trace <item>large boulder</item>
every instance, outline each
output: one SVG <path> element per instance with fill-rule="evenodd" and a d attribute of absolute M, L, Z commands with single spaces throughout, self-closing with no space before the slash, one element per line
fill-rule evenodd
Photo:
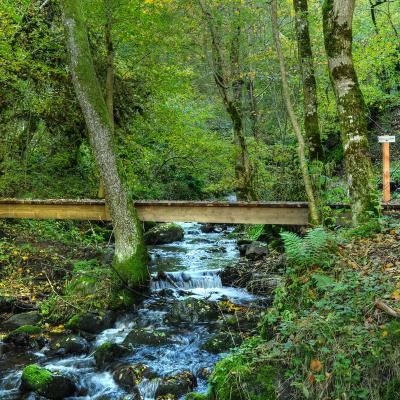
<path fill-rule="evenodd" d="M 250 260 L 258 260 L 263 259 L 267 256 L 269 252 L 267 243 L 256 241 L 254 241 L 247 247 L 245 253 L 245 257 Z"/>
<path fill-rule="evenodd" d="M 122 357 L 128 354 L 129 350 L 125 347 L 115 343 L 106 342 L 97 348 L 94 354 L 94 358 L 96 363 L 97 368 L 102 370 L 107 369 L 108 366 L 116 361 Z"/>
<path fill-rule="evenodd" d="M 94 334 L 98 334 L 104 330 L 112 327 L 115 321 L 115 316 L 112 312 L 107 312 L 104 316 L 96 315 L 98 314 L 87 313 L 74 315 L 68 322 L 66 325 L 66 327 L 74 332 L 78 333 L 82 331 Z"/>
<path fill-rule="evenodd" d="M 172 342 L 171 338 L 167 334 L 167 332 L 154 330 L 149 330 L 141 328 L 137 328 L 132 330 L 127 336 L 123 342 L 123 346 L 136 347 L 143 345 L 156 346 L 164 345 Z"/>
<path fill-rule="evenodd" d="M 172 307 L 170 312 L 166 315 L 166 322 L 173 323 L 182 323 L 180 322 L 188 323 L 207 322 L 211 320 L 216 320 L 219 315 L 218 306 L 214 303 L 203 300 L 191 298 L 186 299 L 181 301 L 179 300 L 175 301 Z"/>
<path fill-rule="evenodd" d="M 4 330 L 8 330 L 8 331 L 17 329 L 23 326 L 27 326 L 28 325 L 32 326 L 36 325 L 40 322 L 41 318 L 39 312 L 35 311 L 29 311 L 31 312 L 27 312 L 11 316 L 9 319 L 2 323 L 1 328 Z"/>
<path fill-rule="evenodd" d="M 197 386 L 197 382 L 196 378 L 192 372 L 188 371 L 184 371 L 176 375 L 165 378 L 161 380 L 157 388 L 155 396 L 157 398 L 168 395 L 175 396 L 172 398 L 179 398 L 184 395 L 191 392 L 193 388 Z"/>
<path fill-rule="evenodd" d="M 59 355 L 70 354 L 80 355 L 81 354 L 86 354 L 89 350 L 89 344 L 87 340 L 79 336 L 72 335 L 68 335 L 57 339 L 52 342 L 50 346 L 50 350 L 54 353 Z"/>
<path fill-rule="evenodd" d="M 24 368 L 21 379 L 20 391 L 24 393 L 29 392 L 34 392 L 48 399 L 55 400 L 60 400 L 73 395 L 76 391 L 76 385 L 71 379 L 63 375 L 55 374 L 50 371 L 35 364 L 33 364 Z"/>
<path fill-rule="evenodd" d="M 144 234 L 144 240 L 147 245 L 156 245 L 172 243 L 174 242 L 183 240 L 184 236 L 184 230 L 180 225 L 172 223 L 168 223 L 164 224 L 161 224 L 151 229 Z"/>

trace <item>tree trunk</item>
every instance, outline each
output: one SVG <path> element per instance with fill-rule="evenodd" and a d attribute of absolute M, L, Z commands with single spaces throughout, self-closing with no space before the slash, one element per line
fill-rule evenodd
<path fill-rule="evenodd" d="M 112 140 L 112 124 L 99 82 L 95 73 L 91 54 L 80 0 L 63 0 L 62 4 L 63 12 L 63 22 L 66 33 L 67 45 L 70 57 L 70 66 L 74 87 L 85 118 L 89 133 L 89 138 L 105 188 L 106 201 L 110 212 L 114 227 L 115 243 L 114 268 L 121 279 L 131 286 L 137 286 L 144 283 L 148 280 L 147 255 L 142 236 L 141 225 L 136 212 L 123 186 L 117 170 L 117 162 Z"/>
<path fill-rule="evenodd" d="M 198 0 L 200 6 L 208 26 L 211 38 L 212 58 L 212 63 L 214 79 L 224 104 L 225 108 L 231 119 L 233 125 L 234 137 L 234 142 L 237 147 L 237 153 L 235 159 L 235 175 L 237 183 L 236 193 L 239 200 L 249 201 L 255 199 L 252 183 L 252 171 L 249 159 L 248 149 L 245 134 L 243 120 L 243 80 L 240 75 L 240 41 L 241 27 L 237 25 L 233 27 L 231 45 L 229 54 L 230 58 L 230 72 L 225 65 L 220 36 L 215 23 L 213 16 L 203 0 Z"/>
<path fill-rule="evenodd" d="M 314 68 L 314 63 L 309 30 L 308 13 L 308 5 L 307 0 L 293 0 L 296 17 L 296 32 L 298 45 L 299 61 L 302 77 L 304 104 L 304 124 L 305 132 L 310 158 L 313 161 L 317 160 L 324 161 L 324 153 L 321 141 L 318 113 L 317 92 L 317 87 Z"/>
<path fill-rule="evenodd" d="M 112 20 L 113 16 L 112 11 L 112 4 L 110 0 L 104 0 L 104 7 L 106 20 L 105 27 L 105 43 L 107 55 L 107 64 L 105 92 L 105 96 L 107 108 L 110 116 L 110 120 L 112 127 L 113 132 L 114 130 L 114 53 L 112 37 Z M 98 198 L 104 198 L 105 194 L 105 190 L 103 182 L 101 178 L 99 183 Z"/>
<path fill-rule="evenodd" d="M 355 0 L 325 0 L 323 7 L 323 24 L 325 44 L 331 81 L 334 89 L 341 131 L 341 138 L 344 151 L 344 156 L 348 187 L 352 205 L 353 220 L 356 225 L 377 214 L 377 201 L 376 190 L 373 183 L 373 178 L 367 133 L 367 126 L 363 96 L 360 89 L 352 57 L 352 23 L 355 4 Z"/>
<path fill-rule="evenodd" d="M 277 10 L 277 5 L 276 0 L 272 0 L 271 5 L 271 16 L 273 33 L 276 50 L 279 61 L 283 95 L 289 117 L 291 121 L 298 143 L 298 150 L 300 165 L 306 192 L 308 198 L 310 214 L 310 220 L 313 225 L 318 225 L 320 221 L 319 215 L 315 199 L 312 185 L 305 154 L 305 143 L 297 117 L 295 113 L 291 99 L 285 63 L 281 45 L 280 35 L 278 23 Z"/>

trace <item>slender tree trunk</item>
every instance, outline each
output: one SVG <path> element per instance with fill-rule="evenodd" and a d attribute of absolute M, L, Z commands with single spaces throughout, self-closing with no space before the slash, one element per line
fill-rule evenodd
<path fill-rule="evenodd" d="M 230 69 L 229 73 L 225 64 L 221 44 L 220 35 L 217 29 L 213 16 L 203 0 L 198 0 L 200 6 L 208 26 L 211 38 L 212 56 L 212 63 L 214 79 L 224 104 L 226 110 L 232 120 L 234 135 L 234 142 L 237 147 L 237 152 L 235 160 L 235 175 L 237 183 L 236 193 L 239 200 L 244 200 L 249 201 L 255 199 L 252 183 L 252 171 L 249 159 L 248 149 L 245 134 L 243 120 L 243 80 L 240 76 L 240 42 L 241 26 L 235 26 L 232 35 L 230 54 Z"/>
<path fill-rule="evenodd" d="M 357 224 L 369 219 L 373 215 L 377 213 L 377 201 L 376 190 L 373 183 L 373 178 L 367 134 L 367 126 L 363 96 L 360 89 L 352 57 L 352 23 L 355 4 L 355 0 L 325 0 L 323 7 L 323 24 L 325 44 L 331 80 L 335 94 L 339 119 L 341 127 L 341 138 L 344 150 L 344 156 L 348 187 L 352 205 L 353 221 Z"/>
<path fill-rule="evenodd" d="M 248 79 L 246 84 L 247 88 L 247 92 L 249 105 L 250 120 L 251 126 L 251 130 L 253 134 L 253 136 L 257 141 L 260 139 L 259 134 L 259 115 L 256 96 L 255 97 L 254 83 L 252 79 Z"/>
<path fill-rule="evenodd" d="M 271 0 L 271 16 L 274 41 L 279 61 L 283 95 L 289 117 L 291 121 L 298 143 L 298 150 L 300 165 L 306 192 L 308 198 L 311 223 L 314 225 L 318 225 L 320 221 L 315 199 L 312 185 L 305 154 L 305 143 L 297 117 L 294 111 L 293 105 L 291 100 L 289 87 L 286 68 L 283 54 L 281 44 L 277 13 L 277 5 L 276 0 Z"/>
<path fill-rule="evenodd" d="M 308 5 L 307 0 L 293 0 L 296 17 L 296 32 L 298 45 L 299 61 L 302 77 L 304 104 L 304 124 L 306 140 L 311 161 L 319 160 L 324 161 L 324 153 L 321 141 L 318 113 L 317 90 L 312 49 L 310 37 L 308 17 Z"/>
<path fill-rule="evenodd" d="M 94 67 L 87 36 L 87 32 L 82 10 L 81 0 L 63 0 L 62 4 L 63 14 L 63 23 L 66 31 L 67 45 L 70 57 L 70 67 L 75 90 L 85 118 L 89 133 L 89 138 L 105 188 L 106 200 L 114 226 L 115 244 L 114 267 L 120 277 L 131 286 L 138 286 L 148 280 L 148 273 L 146 264 L 147 256 L 142 237 L 141 225 L 136 212 L 123 186 L 117 170 L 117 162 L 112 140 L 112 123 L 110 117 Z"/>

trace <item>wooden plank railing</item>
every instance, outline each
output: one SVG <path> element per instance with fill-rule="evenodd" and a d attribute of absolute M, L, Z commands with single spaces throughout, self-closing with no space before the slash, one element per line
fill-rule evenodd
<path fill-rule="evenodd" d="M 173 222 L 231 223 L 254 224 L 301 225 L 308 225 L 308 204 L 304 202 L 242 202 L 162 201 L 135 201 L 134 204 L 138 211 L 139 217 L 142 221 Z M 10 199 L 0 199 L 0 218 L 54 219 L 60 219 L 109 221 L 110 217 L 104 200 L 32 200 Z M 400 204 L 383 205 L 385 210 L 400 210 Z M 341 204 L 335 204 L 333 208 L 349 207 Z"/>

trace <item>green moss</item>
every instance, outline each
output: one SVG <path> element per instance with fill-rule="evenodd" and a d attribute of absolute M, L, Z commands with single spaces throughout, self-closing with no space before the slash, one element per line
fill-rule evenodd
<path fill-rule="evenodd" d="M 40 334 L 42 331 L 43 330 L 39 327 L 31 325 L 26 325 L 18 328 L 11 332 L 12 334 L 15 333 L 21 333 L 36 334 Z"/>
<path fill-rule="evenodd" d="M 52 373 L 46 369 L 42 368 L 35 364 L 33 364 L 24 368 L 21 378 L 25 385 L 30 389 L 34 391 L 39 391 L 46 385 L 51 382 L 52 378 Z"/>
<path fill-rule="evenodd" d="M 148 259 L 146 247 L 143 243 L 139 243 L 137 247 L 135 254 L 131 257 L 122 261 L 113 260 L 113 266 L 119 278 L 121 279 L 131 287 L 135 288 L 147 286 L 149 279 L 149 273 L 147 267 L 147 263 Z"/>
<path fill-rule="evenodd" d="M 186 395 L 185 400 L 208 400 L 210 398 L 208 394 L 194 393 L 190 393 Z"/>
<path fill-rule="evenodd" d="M 382 400 L 390 400 L 399 399 L 400 397 L 400 379 L 396 378 L 392 378 L 384 387 L 383 396 L 382 395 Z"/>
<path fill-rule="evenodd" d="M 131 307 L 136 304 L 140 300 L 140 296 L 124 288 L 117 288 L 113 290 L 109 304 L 109 308 L 113 310 L 125 309 L 126 308 Z"/>
<path fill-rule="evenodd" d="M 68 322 L 66 323 L 65 327 L 68 329 L 73 329 L 78 327 L 81 319 L 81 315 L 77 314 L 73 316 L 72 316 Z"/>

